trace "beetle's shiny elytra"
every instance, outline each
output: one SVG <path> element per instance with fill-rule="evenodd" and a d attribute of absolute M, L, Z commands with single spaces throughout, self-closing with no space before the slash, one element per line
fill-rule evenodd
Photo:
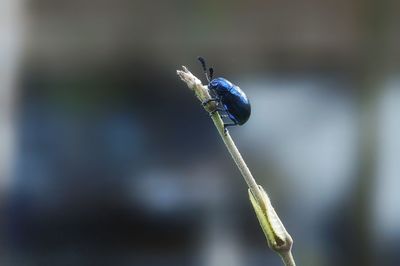
<path fill-rule="evenodd" d="M 233 123 L 225 123 L 224 126 L 225 128 L 229 126 L 242 125 L 247 122 L 250 116 L 251 112 L 251 106 L 249 101 L 246 95 L 240 88 L 224 78 L 220 77 L 212 79 L 213 69 L 209 67 L 208 74 L 205 62 L 205 60 L 201 57 L 198 58 L 201 63 L 207 79 L 209 83 L 208 82 L 208 87 L 211 92 L 213 97 L 210 101 L 216 101 L 220 107 L 217 111 L 225 112 L 232 122 Z"/>

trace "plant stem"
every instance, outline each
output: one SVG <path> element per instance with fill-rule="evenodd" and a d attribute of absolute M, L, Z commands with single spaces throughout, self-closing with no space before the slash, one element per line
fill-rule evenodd
<path fill-rule="evenodd" d="M 236 146 L 228 131 L 224 132 L 224 124 L 219 114 L 216 111 L 211 117 L 224 143 L 240 171 L 248 186 L 253 195 L 258 199 L 262 198 L 261 190 L 260 190 L 258 185 L 255 180 Z"/>
<path fill-rule="evenodd" d="M 295 266 L 295 262 L 293 256 L 291 252 L 287 252 L 285 253 L 281 253 L 280 255 L 282 259 L 282 260 L 286 266 Z"/>
<path fill-rule="evenodd" d="M 211 117 L 224 143 L 246 182 L 249 188 L 249 197 L 255 211 L 261 227 L 267 239 L 268 245 L 269 247 L 280 255 L 283 261 L 286 266 L 295 266 L 295 262 L 292 255 L 291 250 L 293 242 L 292 238 L 286 230 L 283 224 L 276 213 L 265 190 L 256 182 L 235 144 L 228 131 L 224 129 L 224 124 L 219 113 L 215 111 L 217 106 L 214 102 L 210 102 L 204 106 L 205 110 L 212 114 Z M 183 70 L 177 70 L 177 74 L 195 93 L 197 97 L 202 103 L 205 102 L 211 98 L 208 88 L 202 85 L 201 81 L 190 72 L 186 67 L 182 66 Z"/>

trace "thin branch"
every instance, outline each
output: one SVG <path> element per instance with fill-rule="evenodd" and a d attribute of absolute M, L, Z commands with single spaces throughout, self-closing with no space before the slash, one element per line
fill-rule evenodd
<path fill-rule="evenodd" d="M 211 114 L 211 117 L 224 143 L 246 182 L 249 188 L 249 197 L 261 226 L 266 237 L 269 247 L 280 255 L 283 261 L 286 266 L 296 266 L 291 251 L 293 241 L 291 237 L 280 220 L 274 209 L 266 192 L 255 180 L 235 144 L 228 131 L 224 131 L 224 124 L 218 112 L 214 112 L 217 106 L 215 102 L 212 101 L 204 106 L 204 109 Z M 202 103 L 212 98 L 211 97 L 208 88 L 202 84 L 200 80 L 196 77 L 184 66 L 182 66 L 182 70 L 177 70 L 177 73 L 181 80 L 186 83 L 189 88 L 194 91 L 197 97 Z"/>

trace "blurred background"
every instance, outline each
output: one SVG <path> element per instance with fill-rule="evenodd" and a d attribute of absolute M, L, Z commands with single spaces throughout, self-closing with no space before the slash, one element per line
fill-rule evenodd
<path fill-rule="evenodd" d="M 175 71 L 183 64 L 205 81 L 196 58 L 202 54 L 215 69 L 216 76 L 223 76 L 241 87 L 252 102 L 252 117 L 247 123 L 230 131 L 255 177 L 270 194 L 273 204 L 295 241 L 293 251 L 298 265 L 400 265 L 400 139 L 399 2 L 386 0 L 213 1 L 75 0 L 0 0 L 0 265 L 185 265 L 202 266 L 281 265 L 280 258 L 269 250 L 248 198 L 246 185 L 226 150 L 210 119 L 190 90 L 178 78 Z"/>

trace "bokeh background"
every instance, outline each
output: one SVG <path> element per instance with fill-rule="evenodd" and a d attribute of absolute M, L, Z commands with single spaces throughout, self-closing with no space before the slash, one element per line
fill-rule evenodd
<path fill-rule="evenodd" d="M 298 265 L 400 265 L 400 149 L 399 2 L 386 0 L 297 0 L 210 1 L 78 0 L 0 0 L 0 265 L 188 265 L 201 266 L 282 265 L 279 257 L 269 250 L 248 199 L 246 186 L 206 113 L 193 95 L 177 77 L 175 71 L 183 64 L 204 80 L 196 57 L 201 54 L 215 67 L 216 75 L 225 77 L 238 85 L 246 92 L 252 103 L 252 117 L 244 126 L 230 129 L 231 133 L 255 177 L 270 194 L 273 203 L 295 241 L 293 251 Z"/>

